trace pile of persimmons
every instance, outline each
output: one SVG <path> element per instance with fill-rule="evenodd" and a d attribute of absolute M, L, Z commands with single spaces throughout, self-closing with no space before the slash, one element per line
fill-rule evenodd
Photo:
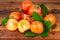
<path fill-rule="evenodd" d="M 32 16 L 34 11 L 36 13 L 39 15 L 43 18 L 44 22 L 49 20 L 52 24 L 53 26 L 56 22 L 56 18 L 53 14 L 49 14 L 43 17 L 42 7 L 41 9 L 41 7 L 37 5 L 33 5 L 33 3 L 29 1 L 23 1 L 20 6 L 21 12 L 21 13 L 17 11 L 12 12 L 10 13 L 8 21 L 7 20 L 6 26 L 7 30 L 14 31 L 18 29 L 20 31 L 18 32 L 24 33 L 28 30 L 36 34 L 41 34 L 44 30 L 44 25 L 40 20 L 39 21 L 35 15 L 35 19 L 36 19 L 38 20 L 34 20 L 33 16 Z"/>

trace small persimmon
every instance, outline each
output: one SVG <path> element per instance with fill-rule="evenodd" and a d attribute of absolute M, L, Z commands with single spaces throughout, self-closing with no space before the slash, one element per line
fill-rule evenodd
<path fill-rule="evenodd" d="M 30 29 L 30 23 L 26 20 L 22 20 L 18 22 L 18 30 L 22 33 L 26 32 L 25 31 Z"/>
<path fill-rule="evenodd" d="M 18 23 L 17 20 L 13 19 L 9 19 L 7 22 L 6 28 L 11 31 L 15 31 L 18 27 L 17 26 Z"/>
<path fill-rule="evenodd" d="M 18 22 L 21 18 L 21 16 L 19 12 L 12 12 L 11 14 L 10 12 L 9 18 L 12 18 L 17 20 Z"/>
<path fill-rule="evenodd" d="M 56 17 L 52 14 L 48 14 L 44 19 L 44 21 L 48 21 L 47 20 L 51 21 L 51 22 L 53 26 L 56 22 Z"/>
<path fill-rule="evenodd" d="M 33 21 L 30 27 L 30 29 L 33 33 L 40 34 L 43 32 L 44 28 L 42 23 L 38 21 L 34 21 L 34 23 Z"/>

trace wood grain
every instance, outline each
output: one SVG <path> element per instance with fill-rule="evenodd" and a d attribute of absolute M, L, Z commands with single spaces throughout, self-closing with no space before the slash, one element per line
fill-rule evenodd
<path fill-rule="evenodd" d="M 28 1 L 39 2 L 60 2 L 60 0 L 30 0 Z M 0 0 L 0 2 L 10 2 L 11 1 L 18 2 L 27 1 L 25 0 Z"/>
<path fill-rule="evenodd" d="M 20 8 L 20 6 L 21 2 L 25 1 L 23 0 L 18 1 L 20 0 L 0 0 L 0 10 L 9 10 L 7 9 L 11 10 L 15 10 L 16 8 Z M 60 0 L 29 0 L 32 1 L 33 4 L 38 4 L 38 5 L 42 3 L 44 3 L 47 7 L 49 10 L 56 9 L 60 9 Z"/>

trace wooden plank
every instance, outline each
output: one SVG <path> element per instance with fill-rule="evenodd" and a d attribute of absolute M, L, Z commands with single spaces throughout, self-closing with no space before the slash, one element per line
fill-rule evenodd
<path fill-rule="evenodd" d="M 5 3 L 1 3 L 0 6 L 0 10 L 12 10 L 17 8 L 20 9 L 20 4 L 16 2 L 14 3 L 9 3 L 3 2 Z M 56 4 L 52 3 L 53 4 L 49 3 L 45 3 L 46 7 L 50 10 L 55 9 L 60 9 L 60 4 Z"/>
<path fill-rule="evenodd" d="M 60 2 L 60 0 L 31 0 L 29 1 L 36 2 Z M 27 0 L 0 0 L 0 2 L 9 2 L 11 1 L 16 2 L 20 2 L 25 1 Z"/>
<path fill-rule="evenodd" d="M 12 32 L 0 31 L 0 39 L 5 39 L 5 40 L 10 39 L 14 40 L 13 39 L 17 40 L 16 39 L 21 40 L 25 39 L 23 40 L 41 40 L 39 39 L 46 40 L 52 40 L 50 39 L 54 40 L 58 40 L 59 39 L 60 40 L 60 33 L 59 32 L 55 32 L 55 34 L 50 33 L 49 36 L 48 36 L 44 38 L 40 37 L 41 36 L 37 37 L 25 37 L 24 34 L 23 34 L 19 32 Z"/>
<path fill-rule="evenodd" d="M 21 1 L 18 0 L 0 0 L 0 10 L 5 10 L 10 9 L 10 10 L 18 8 L 20 8 L 20 6 L 21 2 L 26 1 L 24 0 L 19 0 Z M 33 4 L 39 4 L 43 3 L 47 6 L 49 10 L 54 9 L 60 9 L 60 0 L 29 0 L 33 2 Z"/>

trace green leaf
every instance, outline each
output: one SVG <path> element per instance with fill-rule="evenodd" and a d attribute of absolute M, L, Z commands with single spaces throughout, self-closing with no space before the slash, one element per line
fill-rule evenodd
<path fill-rule="evenodd" d="M 56 28 L 57 26 L 56 22 L 52 27 L 52 29 Z"/>
<path fill-rule="evenodd" d="M 44 31 L 41 35 L 40 33 L 40 36 L 44 37 L 48 36 L 49 32 L 45 30 Z"/>
<path fill-rule="evenodd" d="M 52 23 L 50 21 L 46 21 L 45 23 L 44 21 L 44 30 L 42 34 L 39 34 L 43 37 L 49 36 L 48 35 L 50 30 L 52 26 Z"/>
<path fill-rule="evenodd" d="M 36 36 L 40 36 L 40 34 L 36 34 L 30 31 L 27 31 L 25 34 L 25 36 L 32 37 Z"/>
<path fill-rule="evenodd" d="M 51 21 L 45 21 L 44 24 L 46 30 L 49 31 L 51 29 L 52 25 Z"/>
<path fill-rule="evenodd" d="M 33 12 L 32 16 L 35 21 L 39 21 L 44 22 L 43 17 L 38 14 L 39 13 Z"/>
<path fill-rule="evenodd" d="M 49 14 L 49 12 L 47 8 L 44 4 L 41 4 L 40 7 L 42 8 L 42 12 L 44 17 L 48 14 Z"/>
<path fill-rule="evenodd" d="M 29 31 L 28 30 L 25 34 L 25 36 L 35 36 L 35 34 Z"/>
<path fill-rule="evenodd" d="M 6 17 L 2 19 L 2 23 L 0 23 L 4 26 L 7 22 L 9 18 L 7 17 Z"/>

